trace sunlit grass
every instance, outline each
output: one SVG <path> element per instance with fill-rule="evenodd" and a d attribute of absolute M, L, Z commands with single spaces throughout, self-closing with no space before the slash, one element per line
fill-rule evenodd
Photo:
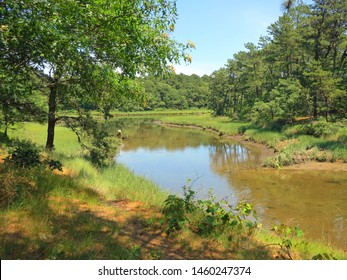
<path fill-rule="evenodd" d="M 182 116 L 164 116 L 159 118 L 164 122 L 181 125 L 191 125 L 198 126 L 204 129 L 212 129 L 222 133 L 227 134 L 234 135 L 239 134 L 240 129 L 244 126 L 248 124 L 243 122 L 235 122 L 231 121 L 229 117 L 214 117 L 209 113 L 204 113 L 196 116 L 192 115 Z"/>
<path fill-rule="evenodd" d="M 151 206 L 161 206 L 165 200 L 166 192 L 157 185 L 145 177 L 136 175 L 123 165 L 117 164 L 102 168 L 97 168 L 90 163 L 87 159 L 82 156 L 82 150 L 78 142 L 75 134 L 66 127 L 56 126 L 56 132 L 55 149 L 51 156 L 62 161 L 64 166 L 76 174 L 86 185 L 102 194 L 108 199 L 128 199 L 142 202 L 146 205 Z M 11 131 L 10 136 L 14 138 L 26 139 L 31 141 L 43 148 L 46 135 L 46 126 L 35 123 L 26 123 Z"/>
<path fill-rule="evenodd" d="M 0 233 L 0 255 L 2 259 L 24 258 L 37 259 L 47 258 L 52 259 L 125 259 L 138 258 L 141 249 L 126 241 L 121 243 L 116 239 L 122 231 L 121 225 L 109 218 L 107 219 L 83 208 L 101 209 L 102 214 L 106 212 L 112 217 L 118 210 L 106 203 L 116 200 L 124 200 L 139 201 L 148 208 L 159 213 L 168 194 L 155 184 L 144 177 L 135 175 L 125 166 L 118 164 L 98 169 L 85 159 L 75 134 L 65 127 L 57 125 L 56 130 L 55 150 L 51 157 L 61 160 L 68 173 L 63 176 L 54 174 L 46 170 L 26 170 L 21 173 L 34 184 L 31 191 L 17 199 L 15 203 L 0 212 L 0 222 L 3 227 Z M 185 125 L 195 125 L 205 129 L 212 129 L 220 133 L 232 135 L 243 133 L 245 138 L 274 147 L 287 154 L 291 157 L 297 153 L 311 152 L 311 158 L 316 159 L 325 156 L 320 153 L 328 151 L 330 159 L 347 159 L 345 143 L 347 130 L 343 127 L 334 135 L 324 138 L 317 138 L 307 135 L 296 135 L 294 129 L 289 134 L 258 128 L 243 122 L 233 123 L 228 117 L 214 117 L 208 112 L 199 111 L 196 115 L 191 112 L 186 115 L 175 114 L 167 117 L 166 112 L 158 117 L 164 122 Z M 233 257 L 239 259 L 257 259 L 272 258 L 271 253 L 264 249 L 267 244 L 279 242 L 275 237 L 261 230 L 252 244 L 244 244 L 233 252 Z M 347 259 L 346 253 L 328 246 L 321 242 L 308 242 L 304 240 L 295 240 L 293 249 L 302 259 L 309 259 L 318 254 L 327 253 L 338 259 Z M 24 123 L 9 131 L 10 137 L 30 140 L 43 148 L 46 140 L 46 126 L 34 123 Z M 194 233 L 185 234 L 186 240 L 180 240 L 180 244 L 191 249 L 194 255 L 194 242 L 198 243 L 197 247 L 213 246 L 227 251 L 228 240 L 222 237 L 219 241 L 197 238 Z M 16 236 L 8 235 L 7 229 L 16 230 Z"/>
<path fill-rule="evenodd" d="M 333 258 L 340 260 L 347 260 L 347 254 L 341 249 L 337 249 L 330 245 L 326 240 L 318 241 L 313 241 L 311 240 L 309 241 L 304 237 L 299 238 L 297 237 L 291 239 L 292 243 L 292 247 L 291 250 L 295 258 L 299 259 L 310 260 L 319 254 L 323 254 L 324 253 L 328 254 Z M 261 244 L 267 244 L 264 246 L 271 246 L 278 252 L 281 250 L 279 245 L 282 241 L 280 237 L 275 235 L 270 232 L 265 231 L 267 230 L 257 231 L 255 238 L 261 242 Z M 281 252 L 282 254 L 285 252 Z"/>

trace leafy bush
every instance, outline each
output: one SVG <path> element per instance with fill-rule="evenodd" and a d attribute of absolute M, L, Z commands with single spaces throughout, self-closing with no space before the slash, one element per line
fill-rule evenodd
<path fill-rule="evenodd" d="M 292 259 L 292 255 L 291 250 L 292 252 L 293 243 L 292 239 L 295 238 L 299 238 L 303 236 L 304 235 L 303 231 L 299 228 L 295 226 L 293 227 L 283 224 L 279 225 L 274 225 L 271 229 L 277 235 L 282 239 L 279 243 L 273 245 L 278 245 L 283 252 L 290 258 L 288 259 Z"/>
<path fill-rule="evenodd" d="M 177 197 L 176 195 L 169 195 L 165 202 L 165 206 L 163 210 L 164 215 L 167 223 L 168 224 L 166 230 L 168 233 L 186 228 L 188 227 L 189 221 L 187 217 L 187 213 L 193 212 L 196 208 L 195 202 L 194 200 L 195 196 L 195 192 L 189 188 L 184 186 L 183 188 L 184 194 L 184 198 Z"/>
<path fill-rule="evenodd" d="M 327 136 L 332 135 L 338 132 L 339 128 L 339 126 L 337 123 L 333 123 L 324 121 L 317 121 L 307 124 L 301 126 L 301 133 L 304 134 L 311 135 L 318 138 L 323 136 Z"/>
<path fill-rule="evenodd" d="M 10 149 L 8 158 L 7 156 L 4 162 L 8 163 L 12 163 L 17 166 L 24 168 L 28 168 L 37 166 L 41 164 L 40 157 L 40 152 L 36 145 L 30 142 L 25 140 L 20 140 L 22 141 L 16 141 L 14 145 L 13 149 Z"/>
<path fill-rule="evenodd" d="M 47 166 L 52 170 L 58 169 L 56 170 L 62 171 L 62 163 L 59 161 L 47 158 L 48 159 L 41 159 L 40 150 L 35 144 L 29 141 L 25 140 L 17 140 L 12 144 L 12 148 L 9 151 L 9 155 L 5 159 L 5 165 L 14 165 L 21 168 L 27 168 L 42 167 Z"/>
<path fill-rule="evenodd" d="M 243 202 L 238 203 L 235 207 L 231 206 L 226 200 L 217 201 L 214 195 L 211 192 L 208 200 L 195 200 L 195 192 L 189 187 L 184 187 L 184 197 L 182 198 L 171 194 L 165 202 L 165 206 L 163 212 L 165 220 L 167 224 L 167 232 L 178 231 L 182 229 L 188 229 L 202 236 L 219 236 L 222 234 L 227 234 L 228 240 L 236 243 L 245 235 L 251 235 L 258 227 L 256 219 L 256 213 L 251 204 Z"/>

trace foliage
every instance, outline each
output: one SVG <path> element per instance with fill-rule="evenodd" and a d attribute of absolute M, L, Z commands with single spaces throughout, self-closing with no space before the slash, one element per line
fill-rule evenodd
<path fill-rule="evenodd" d="M 335 123 L 335 124 L 323 121 L 315 121 L 308 124 L 303 125 L 298 129 L 298 133 L 306 134 L 307 135 L 311 135 L 318 138 L 320 137 L 329 136 L 337 133 L 339 129 L 340 124 L 339 123 Z"/>
<path fill-rule="evenodd" d="M 212 73 L 210 85 L 211 95 L 209 107 L 213 110 L 216 115 L 229 115 L 235 118 L 249 120 L 257 124 L 264 126 L 277 119 L 290 123 L 296 118 L 305 117 L 324 117 L 326 121 L 332 121 L 346 117 L 346 100 L 347 96 L 346 85 L 346 65 L 347 61 L 346 48 L 347 39 L 346 32 L 347 28 L 345 15 L 347 10 L 347 5 L 345 1 L 320 1 L 316 0 L 311 4 L 306 4 L 301 1 L 285 1 L 285 10 L 282 16 L 268 27 L 268 35 L 260 38 L 258 47 L 251 43 L 245 44 L 246 51 L 240 51 L 227 61 L 226 66 Z"/>
<path fill-rule="evenodd" d="M 292 253 L 293 243 L 292 239 L 295 238 L 299 238 L 303 236 L 303 231 L 297 227 L 293 227 L 283 224 L 279 225 L 274 225 L 271 229 L 277 235 L 281 238 L 281 242 L 280 242 L 274 245 L 278 245 L 283 252 L 290 258 L 288 259 L 292 259 Z"/>
<path fill-rule="evenodd" d="M 258 226 L 256 220 L 256 213 L 252 206 L 248 203 L 240 202 L 234 207 L 230 205 L 227 201 L 216 201 L 215 197 L 211 192 L 208 200 L 197 200 L 195 197 L 196 193 L 191 188 L 184 186 L 184 197 L 180 198 L 175 195 L 170 195 L 165 202 L 165 206 L 163 212 L 167 226 L 167 232 L 171 232 L 178 231 L 182 229 L 188 229 L 202 236 L 212 236 L 216 237 L 226 233 L 228 240 L 237 244 L 244 235 L 248 236 L 254 233 Z"/>
<path fill-rule="evenodd" d="M 28 115 L 35 111 L 46 111 L 48 131 L 46 145 L 47 150 L 54 150 L 55 124 L 65 117 L 61 112 L 65 109 L 73 109 L 81 113 L 83 110 L 100 109 L 108 119 L 110 110 L 116 107 L 116 103 L 125 103 L 127 99 L 140 100 L 141 92 L 133 81 L 136 75 L 159 74 L 171 72 L 170 63 L 178 63 L 180 59 L 190 60 L 185 51 L 193 46 L 191 43 L 183 44 L 171 39 L 177 15 L 175 1 L 165 0 L 113 1 L 109 0 L 81 2 L 71 1 L 45 1 L 30 0 L 21 2 L 6 1 L 0 5 L 0 12 L 1 27 L 0 31 L 1 41 L 0 48 L 2 55 L 0 59 L 1 108 L 6 135 L 8 126 L 19 119 L 18 113 Z M 36 106 L 30 99 L 35 91 L 46 99 L 46 106 Z M 100 155 L 106 146 L 102 143 L 91 152 L 96 162 L 103 161 Z"/>
<path fill-rule="evenodd" d="M 165 205 L 163 211 L 162 211 L 165 217 L 166 222 L 168 223 L 166 230 L 168 233 L 186 228 L 189 226 L 189 220 L 186 214 L 193 212 L 196 208 L 195 196 L 195 192 L 188 187 L 184 186 L 183 188 L 184 194 L 184 198 L 177 197 L 176 195 L 169 195 L 165 201 Z"/>
<path fill-rule="evenodd" d="M 143 78 L 139 78 L 138 80 L 144 88 L 145 98 L 143 104 L 140 104 L 142 110 L 152 110 L 160 108 L 163 109 L 177 109 L 182 110 L 182 109 L 205 108 L 207 105 L 207 100 L 209 97 L 209 76 L 200 77 L 194 74 L 189 76 L 182 74 L 176 75 L 175 73 L 164 77 L 155 77 L 151 76 Z M 139 107 L 133 106 L 133 108 L 130 107 L 126 108 L 128 112 Z M 124 106 L 120 108 L 124 110 Z"/>
<path fill-rule="evenodd" d="M 5 160 L 6 163 L 12 163 L 17 166 L 24 168 L 28 168 L 35 167 L 41 164 L 40 156 L 40 152 L 36 145 L 28 141 L 24 140 L 20 141 L 19 140 L 14 143 L 14 148 L 9 151 L 9 155 Z"/>
<path fill-rule="evenodd" d="M 5 165 L 14 165 L 21 168 L 31 168 L 48 166 L 51 171 L 56 169 L 62 172 L 62 164 L 60 161 L 47 158 L 44 159 L 42 158 L 40 149 L 33 143 L 27 140 L 17 140 L 11 143 L 12 147 L 9 151 L 9 155 L 5 159 Z"/>

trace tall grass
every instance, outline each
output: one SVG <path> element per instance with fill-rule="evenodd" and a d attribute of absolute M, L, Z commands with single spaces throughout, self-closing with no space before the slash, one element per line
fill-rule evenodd
<path fill-rule="evenodd" d="M 77 173 L 78 178 L 82 180 L 86 185 L 100 193 L 108 200 L 112 200 L 127 199 L 135 201 L 140 201 L 147 206 L 161 208 L 167 195 L 167 193 L 159 186 L 143 176 L 136 175 L 123 165 L 121 164 L 117 164 L 102 168 L 96 168 L 88 161 L 80 157 L 69 160 L 65 160 L 65 164 L 67 168 L 72 169 Z"/>
<path fill-rule="evenodd" d="M 242 122 L 235 122 L 231 121 L 229 117 L 214 117 L 209 113 L 206 113 L 198 115 L 174 116 L 161 116 L 160 118 L 163 122 L 180 125 L 191 125 L 200 127 L 204 129 L 211 129 L 215 130 L 224 134 L 228 134 L 233 135 L 239 134 L 240 129 L 244 126 L 249 124 Z"/>
<path fill-rule="evenodd" d="M 108 199 L 126 199 L 140 201 L 149 206 L 161 207 L 167 193 L 157 185 L 148 179 L 142 176 L 137 176 L 126 167 L 119 164 L 112 165 L 102 168 L 97 168 L 91 164 L 88 160 L 83 157 L 83 152 L 77 140 L 76 135 L 66 127 L 58 126 L 56 128 L 55 149 L 51 156 L 63 162 L 63 166 L 71 171 L 87 185 L 101 194 Z M 25 123 L 11 132 L 10 137 L 29 140 L 44 148 L 45 139 L 46 135 L 45 126 L 37 123 Z"/>

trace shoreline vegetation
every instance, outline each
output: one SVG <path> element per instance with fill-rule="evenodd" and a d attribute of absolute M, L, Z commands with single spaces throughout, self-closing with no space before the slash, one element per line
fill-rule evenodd
<path fill-rule="evenodd" d="M 2 226 L 0 233 L 0 259 L 292 259 L 347 259 L 347 253 L 341 249 L 334 248 L 326 242 L 309 241 L 295 234 L 293 227 L 285 226 L 293 231 L 290 236 L 276 234 L 258 226 L 254 234 L 248 236 L 244 231 L 236 243 L 229 240 L 230 236 L 223 234 L 202 234 L 188 226 L 184 227 L 179 231 L 167 232 L 167 217 L 162 213 L 169 194 L 149 180 L 135 174 L 127 168 L 119 164 L 97 168 L 87 161 L 73 132 L 62 126 L 57 126 L 56 150 L 48 154 L 63 163 L 63 172 L 51 171 L 46 168 L 23 169 L 15 167 L 6 167 L 2 161 L 7 155 L 4 149 L 0 148 L 0 168 L 1 184 L 11 186 L 17 190 L 10 205 L 0 210 L 0 219 Z M 164 123 L 174 123 L 181 126 L 191 125 L 200 126 L 204 129 L 213 129 L 223 137 L 234 135 L 240 139 L 240 131 L 248 123 L 232 123 L 228 118 L 222 117 L 214 118 L 206 111 L 197 111 L 183 112 L 160 112 L 160 121 Z M 36 123 L 24 123 L 9 132 L 10 137 L 29 140 L 39 146 L 43 146 L 46 132 L 44 126 Z M 253 128 L 244 130 L 244 141 L 255 141 L 273 148 L 270 143 L 275 139 L 281 139 L 278 132 L 265 132 Z M 192 225 L 201 212 L 188 213 Z M 153 116 L 152 112 L 143 114 L 126 114 L 126 116 Z M 114 113 L 115 117 L 125 117 L 123 113 Z M 210 200 L 212 206 L 216 208 L 219 204 Z M 332 165 L 347 165 L 338 161 Z M 280 234 L 280 228 L 276 228 L 276 232 Z"/>
<path fill-rule="evenodd" d="M 115 117 L 132 117 L 136 116 L 147 117 L 156 116 L 157 123 L 163 125 L 202 129 L 210 131 L 218 134 L 223 138 L 229 138 L 241 142 L 262 147 L 268 156 L 264 163 L 264 167 L 295 169 L 301 168 L 306 169 L 311 169 L 339 171 L 347 171 L 347 129 L 343 125 L 334 127 L 330 131 L 317 132 L 320 137 L 302 133 L 303 126 L 311 126 L 314 121 L 312 120 L 299 121 L 280 130 L 276 128 L 275 129 L 258 127 L 246 122 L 236 122 L 227 117 L 216 117 L 212 116 L 210 111 L 206 110 L 192 110 L 186 111 L 182 111 L 170 111 L 166 114 L 161 111 L 154 111 L 127 113 L 117 112 L 113 113 Z"/>

